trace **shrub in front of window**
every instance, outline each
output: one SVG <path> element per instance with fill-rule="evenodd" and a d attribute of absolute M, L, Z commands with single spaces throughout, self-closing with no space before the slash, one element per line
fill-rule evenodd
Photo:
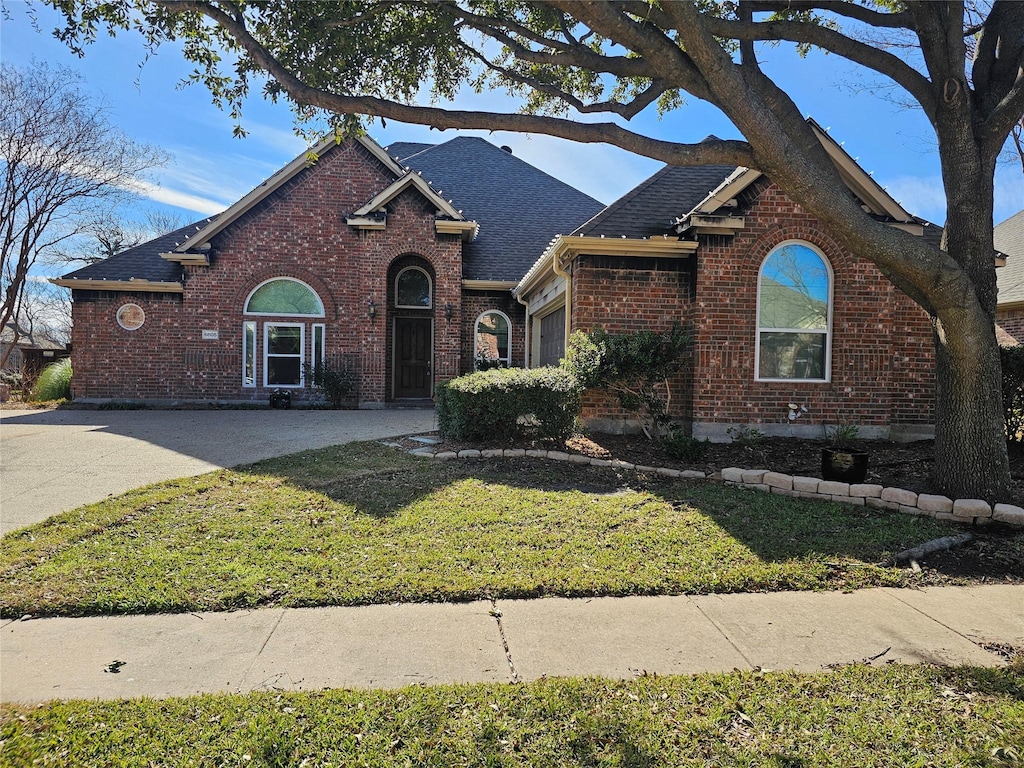
<path fill-rule="evenodd" d="M 580 407 L 580 388 L 575 378 L 567 371 L 552 366 L 532 369 L 495 369 L 473 373 L 438 385 L 436 389 L 438 427 L 443 436 L 457 439 L 476 440 L 494 439 L 503 440 L 525 437 L 560 440 L 572 435 Z"/>
<path fill-rule="evenodd" d="M 577 378 L 583 387 L 607 391 L 615 394 L 623 408 L 636 414 L 645 435 L 650 439 L 658 439 L 670 420 L 671 391 L 670 378 L 683 367 L 682 357 L 690 341 L 681 327 L 677 325 L 670 330 L 660 333 L 648 330 L 624 334 L 611 334 L 600 328 L 588 334 L 578 330 L 570 336 L 563 367 Z"/>
<path fill-rule="evenodd" d="M 337 368 L 322 362 L 315 365 L 304 364 L 306 380 L 323 393 L 334 409 L 341 409 L 356 391 L 356 377 L 353 371 L 342 368 Z"/>

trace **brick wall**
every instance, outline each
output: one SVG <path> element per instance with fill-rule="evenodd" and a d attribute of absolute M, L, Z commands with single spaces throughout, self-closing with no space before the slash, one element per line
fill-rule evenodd
<path fill-rule="evenodd" d="M 582 255 L 573 262 L 572 329 L 589 331 L 600 327 L 611 333 L 629 333 L 647 329 L 659 332 L 668 330 L 678 323 L 692 333 L 693 259 L 669 259 L 610 257 Z M 616 432 L 633 429 L 633 415 L 623 410 L 615 397 L 589 390 L 585 395 L 581 418 L 595 430 Z M 692 360 L 688 357 L 683 360 L 682 372 L 670 381 L 671 398 L 670 413 L 677 420 L 688 422 L 692 409 Z"/>
<path fill-rule="evenodd" d="M 933 378 L 934 356 L 930 323 L 926 314 L 884 277 L 873 264 L 853 256 L 825 234 L 819 222 L 796 206 L 778 187 L 763 180 L 749 189 L 741 205 L 746 227 L 734 236 L 703 239 L 697 258 L 697 299 L 694 313 L 696 376 L 693 401 L 695 423 L 786 425 L 787 403 L 805 404 L 811 413 L 801 419 L 804 424 L 849 420 L 866 427 L 885 427 L 891 424 L 933 424 Z M 827 257 L 833 272 L 833 301 L 831 381 L 824 383 L 775 383 L 754 381 L 755 317 L 758 270 L 774 247 L 787 240 L 801 240 L 816 246 Z"/>
<path fill-rule="evenodd" d="M 762 178 L 742 194 L 736 214 L 745 218 L 745 228 L 733 236 L 701 236 L 697 256 L 680 260 L 581 256 L 573 263 L 572 327 L 587 330 L 602 326 L 612 332 L 665 329 L 681 321 L 694 341 L 682 375 L 673 383 L 672 415 L 684 423 L 693 423 L 698 434 L 724 435 L 729 425 L 750 424 L 786 434 L 789 402 L 809 408 L 797 424 L 806 433 L 820 434 L 821 425 L 839 420 L 855 422 L 869 435 L 886 434 L 892 426 L 917 427 L 934 424 L 934 353 L 931 326 L 926 314 L 867 261 L 856 258 L 826 234 L 819 222 L 792 202 L 777 186 Z M 833 273 L 831 372 L 829 382 L 759 382 L 754 379 L 758 272 L 763 261 L 775 247 L 791 239 L 809 243 L 825 254 Z M 592 392 L 585 395 L 583 417 L 595 429 L 615 432 L 628 427 L 629 417 L 613 398 Z"/>
<path fill-rule="evenodd" d="M 1024 343 L 1024 307 L 1011 309 L 997 309 L 996 317 L 997 329 L 997 335 L 1001 345 L 1012 345 L 1016 343 Z"/>
<path fill-rule="evenodd" d="M 416 191 L 406 191 L 389 204 L 386 230 L 362 232 L 346 225 L 346 218 L 394 179 L 388 170 L 359 144 L 347 142 L 323 154 L 316 165 L 304 170 L 213 239 L 210 266 L 187 266 L 183 296 L 77 293 L 75 300 L 75 396 L 101 398 L 267 400 L 269 391 L 262 386 L 263 318 L 242 315 L 246 298 L 261 282 L 274 277 L 291 277 L 309 284 L 319 295 L 325 306 L 325 318 L 273 318 L 282 322 L 302 322 L 306 329 L 306 360 L 309 356 L 312 324 L 324 323 L 327 358 L 354 360 L 359 371 L 360 401 L 365 405 L 386 401 L 390 390 L 389 350 L 392 309 L 389 268 L 404 256 L 420 260 L 434 276 L 435 380 L 457 375 L 461 351 L 460 324 L 443 322 L 443 307 L 450 303 L 457 318 L 461 317 L 461 241 L 457 235 L 437 235 L 434 228 L 434 209 Z M 241 387 L 243 321 L 258 321 L 257 387 Z M 129 301 L 141 304 L 147 313 L 147 323 L 136 332 L 123 331 L 113 318 L 118 306 Z M 218 340 L 202 340 L 202 329 L 219 331 Z M 367 307 L 372 299 L 377 304 L 377 318 L 370 320 Z M 307 389 L 292 392 L 299 401 L 311 393 Z"/>
<path fill-rule="evenodd" d="M 462 316 L 460 324 L 463 341 L 460 362 L 460 370 L 462 374 L 474 372 L 475 338 L 475 323 L 482 313 L 495 309 L 505 314 L 510 319 L 512 336 L 510 354 L 512 367 L 522 367 L 524 360 L 526 335 L 525 322 L 525 307 L 515 300 L 509 291 L 466 291 L 463 297 Z M 453 323 L 458 321 L 453 318 Z"/>

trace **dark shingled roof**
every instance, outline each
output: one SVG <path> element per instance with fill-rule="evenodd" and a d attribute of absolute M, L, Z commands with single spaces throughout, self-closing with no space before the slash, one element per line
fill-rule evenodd
<path fill-rule="evenodd" d="M 395 142 L 384 149 L 389 156 L 396 159 L 407 158 L 413 155 L 436 146 L 435 144 L 412 142 Z"/>
<path fill-rule="evenodd" d="M 690 211 L 735 170 L 737 166 L 715 165 L 684 167 L 666 165 L 652 176 L 621 197 L 576 230 L 575 235 L 640 238 L 659 236 L 669 232 L 675 219 Z"/>
<path fill-rule="evenodd" d="M 180 264 L 163 259 L 160 254 L 172 251 L 174 247 L 216 217 L 211 217 L 200 221 L 195 222 L 98 262 L 84 267 L 63 276 L 70 279 L 123 281 L 131 279 L 139 279 L 154 282 L 179 282 L 182 277 L 182 268 Z"/>
<path fill-rule="evenodd" d="M 469 219 L 478 222 L 480 229 L 477 238 L 464 246 L 463 277 L 467 279 L 517 281 L 526 273 L 556 235 L 569 233 L 604 207 L 600 202 L 481 138 L 459 137 L 402 158 L 398 162 L 415 170 Z"/>

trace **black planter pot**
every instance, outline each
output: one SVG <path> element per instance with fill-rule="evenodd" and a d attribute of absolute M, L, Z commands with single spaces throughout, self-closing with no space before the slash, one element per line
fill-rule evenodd
<path fill-rule="evenodd" d="M 869 454 L 865 451 L 841 448 L 822 448 L 822 479 L 851 483 L 863 483 L 866 478 L 868 467 Z"/>

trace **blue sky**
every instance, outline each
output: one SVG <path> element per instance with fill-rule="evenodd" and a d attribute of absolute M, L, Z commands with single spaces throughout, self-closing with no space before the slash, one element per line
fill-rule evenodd
<path fill-rule="evenodd" d="M 144 54 L 138 38 L 126 32 L 115 38 L 101 37 L 80 60 L 48 34 L 56 20 L 49 8 L 35 6 L 43 32 L 34 29 L 20 0 L 6 0 L 10 18 L 0 19 L 0 59 L 21 66 L 34 59 L 77 69 L 85 79 L 85 88 L 110 105 L 110 119 L 137 142 L 156 145 L 171 153 L 173 160 L 153 174 L 154 184 L 138 204 L 138 210 L 167 207 L 184 220 L 197 219 L 224 209 L 305 149 L 305 143 L 294 135 L 289 108 L 251 98 L 241 121 L 250 134 L 244 139 L 232 138 L 232 118 L 212 105 L 208 93 L 200 86 L 178 87 L 189 67 L 170 45 L 139 68 Z M 907 110 L 869 91 L 870 77 L 832 56 L 812 54 L 806 61 L 779 47 L 760 54 L 766 71 L 794 96 L 802 111 L 831 129 L 831 135 L 911 211 L 941 225 L 946 211 L 934 135 L 921 111 Z M 460 135 L 480 135 L 499 145 L 510 145 L 516 155 L 608 204 L 657 170 L 661 164 L 606 145 L 582 145 L 544 136 L 476 131 Z M 669 140 L 698 141 L 711 133 L 727 139 L 740 135 L 716 109 L 694 100 L 660 120 L 651 108 L 630 122 L 631 129 Z M 1019 162 L 1002 164 L 997 172 L 995 214 L 997 224 L 1024 207 L 1024 183 Z M 437 142 L 460 134 L 389 122 L 386 129 L 372 126 L 369 133 L 384 146 L 395 141 Z M 514 108 L 501 94 L 465 95 L 455 105 L 507 111 Z"/>

